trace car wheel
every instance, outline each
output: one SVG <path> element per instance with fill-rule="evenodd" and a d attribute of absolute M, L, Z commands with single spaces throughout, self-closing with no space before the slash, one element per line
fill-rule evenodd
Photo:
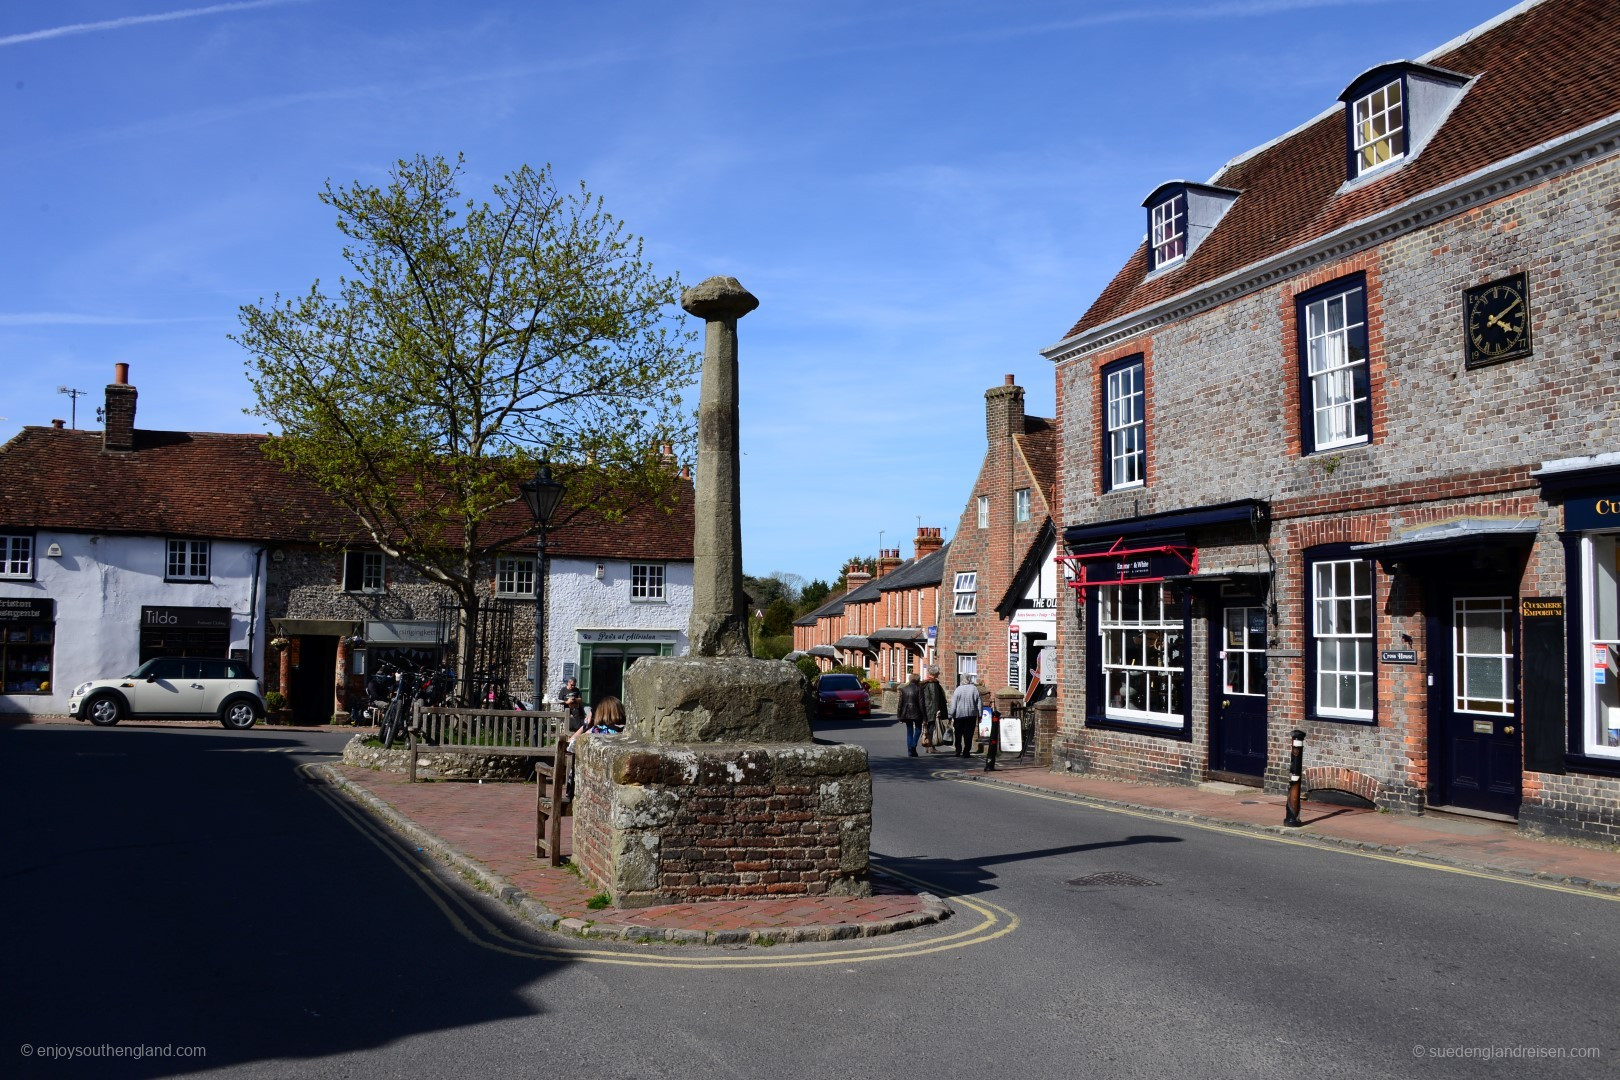
<path fill-rule="evenodd" d="M 220 718 L 223 727 L 235 730 L 246 730 L 252 728 L 259 717 L 258 707 L 250 700 L 243 698 L 230 701 L 223 707 Z"/>
<path fill-rule="evenodd" d="M 95 726 L 112 726 L 117 724 L 123 715 L 123 707 L 117 697 L 111 694 L 104 694 L 95 697 L 84 705 L 85 716 Z"/>

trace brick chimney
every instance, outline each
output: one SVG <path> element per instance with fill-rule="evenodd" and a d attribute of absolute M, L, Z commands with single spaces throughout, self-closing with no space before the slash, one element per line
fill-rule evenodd
<path fill-rule="evenodd" d="M 915 540 L 915 558 L 919 560 L 939 550 L 944 545 L 940 527 L 919 527 Z"/>
<path fill-rule="evenodd" d="M 105 387 L 105 398 L 103 450 L 128 452 L 134 450 L 134 424 L 136 408 L 137 390 L 128 383 L 128 363 L 116 363 L 115 368 L 115 381 Z"/>
<path fill-rule="evenodd" d="M 845 569 L 845 577 L 848 592 L 853 592 L 871 580 L 872 575 L 863 569 L 859 563 L 851 562 Z"/>
<path fill-rule="evenodd" d="M 877 577 L 881 578 L 892 572 L 899 567 L 902 561 L 899 549 L 881 549 L 877 561 Z"/>
<path fill-rule="evenodd" d="M 986 421 L 988 443 L 994 445 L 1010 436 L 1024 434 L 1024 390 L 1015 384 L 1014 375 L 1008 373 L 1004 378 L 1004 384 L 986 391 Z"/>

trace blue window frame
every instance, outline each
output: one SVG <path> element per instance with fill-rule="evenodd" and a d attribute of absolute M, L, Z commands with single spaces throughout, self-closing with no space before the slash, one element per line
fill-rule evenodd
<path fill-rule="evenodd" d="M 1372 415 L 1365 275 L 1357 274 L 1298 295 L 1295 299 L 1301 412 L 1301 445 L 1306 454 L 1365 444 L 1370 440 Z"/>
<path fill-rule="evenodd" d="M 1353 556 L 1348 545 L 1332 545 L 1308 550 L 1305 554 L 1306 612 L 1306 698 L 1308 715 L 1314 720 L 1376 724 L 1377 674 L 1376 630 L 1377 610 L 1377 583 L 1374 562 Z"/>
<path fill-rule="evenodd" d="M 1142 486 L 1145 482 L 1146 437 L 1145 418 L 1145 367 L 1143 355 L 1138 354 L 1105 367 L 1101 373 L 1103 487 L 1108 491 Z"/>

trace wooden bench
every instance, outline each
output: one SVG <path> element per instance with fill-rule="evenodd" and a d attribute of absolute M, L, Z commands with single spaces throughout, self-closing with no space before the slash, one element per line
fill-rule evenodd
<path fill-rule="evenodd" d="M 409 755 L 408 780 L 416 783 L 418 750 L 446 754 L 531 758 L 538 761 L 552 755 L 566 728 L 566 714 L 560 711 L 485 710 L 450 707 L 430 707 L 417 704 L 406 732 Z"/>
<path fill-rule="evenodd" d="M 409 782 L 416 782 L 418 752 L 532 758 L 537 786 L 536 819 L 536 856 L 557 867 L 563 863 L 561 835 L 562 818 L 571 814 L 571 802 L 566 795 L 570 759 L 567 753 L 566 714 L 559 711 L 478 710 L 417 706 L 406 734 L 409 754 Z"/>
<path fill-rule="evenodd" d="M 567 788 L 570 761 L 566 741 L 559 741 L 551 749 L 551 757 L 536 760 L 537 801 L 536 806 L 536 857 L 547 860 L 550 866 L 561 866 L 563 861 L 561 836 L 562 818 L 572 813 L 572 807 Z"/>

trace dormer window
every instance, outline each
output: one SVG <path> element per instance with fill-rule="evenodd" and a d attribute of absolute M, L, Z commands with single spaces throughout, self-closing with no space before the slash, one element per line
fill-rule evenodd
<path fill-rule="evenodd" d="M 1382 64 L 1361 74 L 1339 97 L 1345 104 L 1347 179 L 1351 183 L 1415 159 L 1437 131 L 1466 88 L 1470 78 L 1462 74 L 1409 61 Z"/>
<path fill-rule="evenodd" d="M 1397 79 L 1353 102 L 1352 139 L 1357 175 L 1363 175 L 1406 154 L 1404 115 L 1401 80 Z"/>
<path fill-rule="evenodd" d="M 1184 257 L 1186 253 L 1186 197 L 1184 192 L 1179 192 L 1151 208 L 1151 232 L 1154 270 Z"/>
<path fill-rule="evenodd" d="M 1239 193 L 1235 190 L 1181 181 L 1173 181 L 1160 186 L 1142 205 L 1149 210 L 1150 273 L 1168 268 L 1191 256 L 1205 237 L 1211 233 Z"/>

